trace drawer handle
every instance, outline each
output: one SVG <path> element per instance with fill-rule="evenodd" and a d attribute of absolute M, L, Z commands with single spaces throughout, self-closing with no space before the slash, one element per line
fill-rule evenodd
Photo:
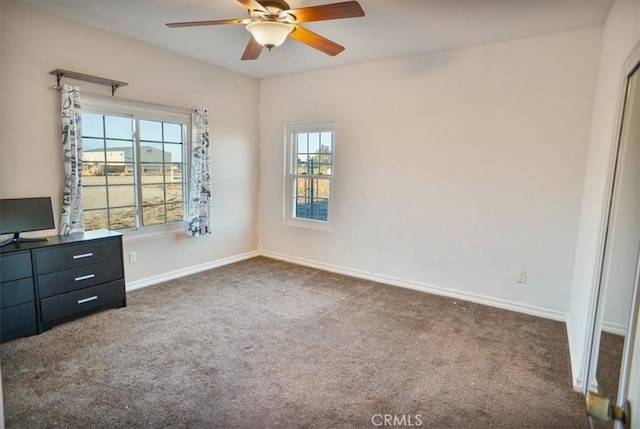
<path fill-rule="evenodd" d="M 93 296 L 91 297 L 90 297 L 83 299 L 77 301 L 78 304 L 82 304 L 93 301 L 98 299 L 98 296 Z"/>
<path fill-rule="evenodd" d="M 91 251 L 90 253 L 81 254 L 77 255 L 74 255 L 73 257 L 74 261 L 76 259 L 80 259 L 84 258 L 91 257 L 94 255 Z"/>
<path fill-rule="evenodd" d="M 88 274 L 90 275 L 80 276 L 82 277 L 77 277 L 73 280 L 77 281 L 75 282 L 79 281 L 91 279 L 95 277 L 95 274 Z"/>

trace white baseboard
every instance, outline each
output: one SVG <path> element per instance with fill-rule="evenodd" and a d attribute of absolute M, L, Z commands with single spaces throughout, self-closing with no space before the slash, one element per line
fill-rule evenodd
<path fill-rule="evenodd" d="M 260 255 L 271 258 L 318 269 L 390 285 L 416 290 L 433 294 L 472 302 L 544 318 L 565 322 L 566 320 L 566 314 L 561 312 L 544 308 L 509 301 L 442 287 L 368 272 L 312 261 L 300 258 L 268 251 L 260 251 Z"/>
<path fill-rule="evenodd" d="M 566 321 L 566 314 L 558 311 L 548 309 L 457 290 L 450 289 L 434 285 L 397 278 L 314 261 L 274 252 L 256 250 L 198 265 L 192 266 L 127 283 L 126 288 L 128 292 L 192 274 L 226 265 L 259 256 L 263 256 L 296 264 L 363 279 L 447 297 L 476 303 L 558 321 Z M 615 333 L 625 332 L 623 326 L 605 322 L 605 331 Z"/>
<path fill-rule="evenodd" d="M 135 281 L 126 283 L 126 291 L 128 292 L 150 286 L 170 280 L 193 274 L 215 268 L 252 258 L 260 256 L 260 252 L 256 250 L 220 259 L 214 261 L 177 270 Z"/>
<path fill-rule="evenodd" d="M 566 314 L 558 311 L 481 295 L 403 279 L 314 261 L 274 252 L 256 250 L 206 263 L 169 272 L 128 283 L 126 288 L 128 292 L 192 274 L 237 262 L 259 256 L 263 256 L 296 264 L 376 282 L 471 302 L 530 315 L 563 322 L 567 321 Z M 573 362 L 575 351 L 570 352 L 573 381 L 573 386 L 576 391 L 581 391 L 583 382 L 576 372 L 577 362 Z M 624 335 L 627 330 L 624 326 L 614 323 L 604 321 L 603 330 L 610 333 Z M 568 334 L 570 338 L 570 331 L 567 325 Z M 571 349 L 571 340 L 568 345 Z"/>
<path fill-rule="evenodd" d="M 619 324 L 614 322 L 609 322 L 605 320 L 603 323 L 602 327 L 603 331 L 613 334 L 614 334 L 625 336 L 626 335 L 627 327 L 624 325 Z"/>
<path fill-rule="evenodd" d="M 296 264 L 336 273 L 386 284 L 420 291 L 504 309 L 530 315 L 564 322 L 567 314 L 557 311 L 543 308 L 462 291 L 445 288 L 429 284 L 347 268 L 268 251 L 260 251 L 256 250 L 206 263 L 185 268 L 127 283 L 126 288 L 128 292 L 170 280 L 259 256 L 263 256 Z M 610 324 L 611 329 L 619 329 L 615 325 Z"/>

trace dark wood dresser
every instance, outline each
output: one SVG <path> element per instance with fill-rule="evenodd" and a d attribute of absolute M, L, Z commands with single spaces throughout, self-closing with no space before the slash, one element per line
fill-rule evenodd
<path fill-rule="evenodd" d="M 59 323 L 102 309 L 126 306 L 125 284 L 122 251 L 122 234 L 105 229 L 66 236 L 53 236 L 42 242 L 25 242 L 18 245 L 8 245 L 0 249 L 0 340 L 5 341 L 17 337 L 41 333 Z"/>

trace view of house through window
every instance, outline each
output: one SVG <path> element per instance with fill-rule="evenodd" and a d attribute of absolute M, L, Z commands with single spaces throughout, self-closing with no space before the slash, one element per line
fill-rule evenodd
<path fill-rule="evenodd" d="M 104 228 L 115 229 L 141 228 L 146 226 L 182 222 L 185 215 L 186 146 L 187 122 L 146 119 L 140 119 L 133 115 L 116 115 L 90 112 L 82 114 L 83 151 L 82 157 L 83 165 L 82 178 L 85 220 L 85 230 Z"/>
<path fill-rule="evenodd" d="M 328 124 L 301 126 L 290 126 L 289 134 L 291 143 L 292 163 L 291 184 L 292 214 L 293 218 L 329 222 L 329 209 L 333 162 L 334 136 L 332 125 Z"/>

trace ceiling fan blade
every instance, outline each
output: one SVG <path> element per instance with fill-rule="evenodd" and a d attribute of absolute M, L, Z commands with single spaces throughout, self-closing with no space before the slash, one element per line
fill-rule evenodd
<path fill-rule="evenodd" d="M 252 36 L 248 43 L 242 56 L 241 60 L 245 61 L 246 60 L 254 60 L 258 58 L 262 50 L 263 46 L 258 43 Z"/>
<path fill-rule="evenodd" d="M 364 16 L 365 14 L 359 3 L 356 1 L 346 1 L 348 2 L 335 3 L 331 4 L 307 7 L 288 11 L 288 13 L 293 14 L 296 18 L 295 22 L 299 23 L 326 20 L 360 17 Z"/>
<path fill-rule="evenodd" d="M 247 9 L 251 11 L 259 11 L 266 12 L 266 10 L 261 4 L 254 0 L 236 0 L 240 3 Z"/>
<path fill-rule="evenodd" d="M 333 56 L 337 55 L 345 49 L 344 47 L 305 28 L 295 24 L 295 29 L 290 33 L 290 37 L 321 51 L 328 55 Z"/>
<path fill-rule="evenodd" d="M 198 21 L 186 22 L 166 23 L 165 25 L 171 28 L 187 27 L 206 26 L 214 25 L 235 24 L 244 24 L 251 21 L 246 19 L 229 19 L 225 20 L 220 20 Z"/>

